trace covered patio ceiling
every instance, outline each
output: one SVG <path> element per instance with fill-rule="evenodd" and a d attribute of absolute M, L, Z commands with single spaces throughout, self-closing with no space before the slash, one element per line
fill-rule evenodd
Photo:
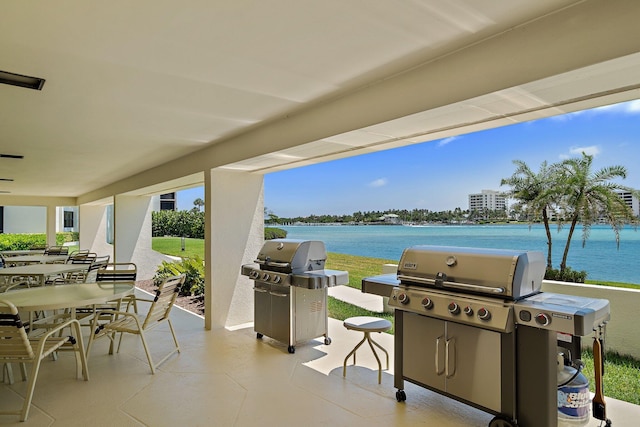
<path fill-rule="evenodd" d="M 623 101 L 640 98 L 640 2 L 633 0 L 495 0 L 337 1 L 209 1 L 159 2 L 154 0 L 95 2 L 8 1 L 0 6 L 0 71 L 46 79 L 40 91 L 0 83 L 0 155 L 0 190 L 0 204 L 21 204 L 24 200 L 55 196 L 76 198 L 78 204 L 90 203 L 118 193 L 153 194 L 203 184 L 203 171 L 216 167 L 263 173 L 402 146 Z"/>

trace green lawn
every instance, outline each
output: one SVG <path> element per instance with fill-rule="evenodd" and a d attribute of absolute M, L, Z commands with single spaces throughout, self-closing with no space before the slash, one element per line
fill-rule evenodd
<path fill-rule="evenodd" d="M 606 396 L 635 404 L 640 406 L 640 361 L 613 353 L 607 353 L 605 364 L 604 389 Z M 349 286 L 361 290 L 361 282 L 363 278 L 382 274 L 382 264 L 397 263 L 397 260 L 388 260 L 333 253 L 329 253 L 325 268 L 345 271 L 349 271 Z M 154 250 L 168 255 L 185 257 L 196 255 L 204 258 L 204 241 L 197 239 L 185 239 L 185 251 L 181 251 L 181 239 L 169 237 L 155 237 L 152 246 Z M 329 317 L 340 320 L 355 316 L 372 316 L 383 317 L 393 322 L 393 314 L 374 313 L 364 309 L 333 298 L 329 297 L 328 305 Z M 593 358 L 590 352 L 583 352 L 583 359 L 585 366 L 584 373 L 590 381 L 590 387 L 592 391 L 594 382 L 593 367 Z M 639 287 L 636 285 L 611 282 L 590 282 L 588 283 L 624 287 Z M 388 332 L 393 334 L 393 328 Z"/>
<path fill-rule="evenodd" d="M 173 256 L 182 257 L 188 257 L 199 256 L 204 260 L 204 239 L 199 239 L 185 238 L 185 250 L 182 252 L 182 238 L 178 237 L 154 237 L 152 240 L 152 249 L 161 253 Z"/>

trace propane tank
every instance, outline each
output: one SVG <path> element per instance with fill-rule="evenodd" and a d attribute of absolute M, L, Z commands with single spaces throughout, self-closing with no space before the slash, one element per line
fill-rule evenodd
<path fill-rule="evenodd" d="M 557 379 L 558 387 L 557 391 L 558 411 L 558 427 L 567 427 L 584 426 L 589 422 L 591 401 L 589 389 L 589 381 L 581 372 L 581 361 L 577 368 L 570 366 L 566 366 L 564 362 L 564 355 L 559 352 L 557 360 Z"/>

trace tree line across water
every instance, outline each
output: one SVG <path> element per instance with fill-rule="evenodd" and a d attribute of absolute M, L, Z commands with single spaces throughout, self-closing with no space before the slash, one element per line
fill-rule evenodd
<path fill-rule="evenodd" d="M 639 221 L 632 210 L 620 196 L 620 192 L 627 192 L 640 199 L 640 192 L 616 182 L 627 177 L 625 166 L 610 166 L 593 171 L 593 156 L 582 153 L 581 157 L 567 159 L 553 164 L 543 162 L 537 172 L 520 160 L 514 160 L 515 170 L 511 176 L 501 180 L 500 185 L 509 187 L 502 195 L 516 201 L 508 210 L 463 210 L 458 207 L 453 210 L 436 212 L 425 209 L 355 212 L 350 215 L 311 215 L 306 217 L 282 218 L 265 208 L 265 224 L 272 225 L 303 223 L 322 223 L 365 224 L 384 223 L 384 215 L 395 214 L 399 222 L 430 223 L 474 223 L 501 222 L 515 219 L 531 223 L 536 222 L 544 224 L 547 241 L 547 278 L 582 282 L 586 276 L 586 272 L 573 272 L 566 264 L 573 234 L 581 226 L 583 247 L 587 240 L 593 224 L 607 223 L 611 226 L 615 240 L 619 243 L 621 228 L 628 224 L 637 229 Z M 197 238 L 204 238 L 204 212 L 200 212 L 204 203 L 200 198 L 193 202 L 195 206 L 191 211 L 162 211 L 153 213 L 152 222 L 153 236 L 181 236 Z M 553 245 L 551 229 L 552 224 L 557 227 L 568 227 L 569 231 L 564 246 L 562 260 L 557 270 L 552 264 Z"/>

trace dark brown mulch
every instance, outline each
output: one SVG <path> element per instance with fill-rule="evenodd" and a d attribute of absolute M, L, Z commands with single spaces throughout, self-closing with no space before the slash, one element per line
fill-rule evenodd
<path fill-rule="evenodd" d="M 199 315 L 204 315 L 204 301 L 203 296 L 178 296 L 175 304 L 180 307 L 184 309 Z M 153 280 L 145 280 L 136 282 L 136 287 L 151 293 L 155 292 L 156 287 L 153 283 Z"/>

